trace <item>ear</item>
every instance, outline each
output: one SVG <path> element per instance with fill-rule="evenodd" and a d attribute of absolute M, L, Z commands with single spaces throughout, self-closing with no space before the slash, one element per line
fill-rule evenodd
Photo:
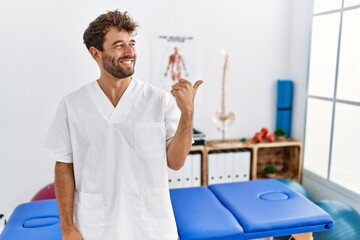
<path fill-rule="evenodd" d="M 92 47 L 89 48 L 89 52 L 95 61 L 97 61 L 97 62 L 102 58 L 101 51 L 96 48 L 92 46 Z"/>

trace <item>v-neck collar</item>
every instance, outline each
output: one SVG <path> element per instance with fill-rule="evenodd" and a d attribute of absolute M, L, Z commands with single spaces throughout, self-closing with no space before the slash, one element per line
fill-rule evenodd
<path fill-rule="evenodd" d="M 132 90 L 135 84 L 135 79 L 133 78 L 124 92 L 121 98 L 115 108 L 104 92 L 101 88 L 97 81 L 98 80 L 93 81 L 89 86 L 88 90 L 90 96 L 99 110 L 107 121 L 112 122 L 118 122 L 123 120 L 127 115 L 130 110 L 129 104 L 128 106 L 127 103 L 131 102 Z"/>

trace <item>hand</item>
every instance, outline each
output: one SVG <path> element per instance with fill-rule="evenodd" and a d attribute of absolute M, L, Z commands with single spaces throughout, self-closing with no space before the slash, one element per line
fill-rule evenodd
<path fill-rule="evenodd" d="M 65 233 L 63 231 L 62 234 L 62 240 L 83 240 L 83 239 L 80 233 L 77 229 L 74 229 L 70 231 Z"/>
<path fill-rule="evenodd" d="M 188 81 L 184 79 L 179 79 L 178 83 L 174 84 L 172 87 L 171 94 L 175 97 L 177 105 L 182 113 L 191 113 L 191 115 L 194 111 L 194 100 L 198 87 L 204 82 L 201 80 L 196 81 L 194 85 L 193 85 Z"/>

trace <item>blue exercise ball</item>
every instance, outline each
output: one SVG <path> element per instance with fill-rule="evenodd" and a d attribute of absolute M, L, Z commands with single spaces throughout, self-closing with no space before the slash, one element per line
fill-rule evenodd
<path fill-rule="evenodd" d="M 360 214 L 356 210 L 345 204 L 341 202 L 334 200 L 323 200 L 315 203 L 323 209 L 332 216 L 334 222 L 334 226 L 333 230 L 325 232 L 317 232 L 313 234 L 315 240 L 360 240 Z"/>
<path fill-rule="evenodd" d="M 277 179 L 280 181 L 285 184 L 291 189 L 303 195 L 310 200 L 312 200 L 312 198 L 308 191 L 300 184 L 297 182 L 289 179 L 285 179 L 286 178 L 282 179 Z"/>

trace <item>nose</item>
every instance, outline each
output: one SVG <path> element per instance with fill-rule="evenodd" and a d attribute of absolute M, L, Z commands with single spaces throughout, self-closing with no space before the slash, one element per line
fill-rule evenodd
<path fill-rule="evenodd" d="M 124 52 L 125 57 L 126 56 L 130 56 L 133 57 L 135 54 L 135 48 L 129 45 L 130 44 L 125 44 L 123 48 Z"/>

